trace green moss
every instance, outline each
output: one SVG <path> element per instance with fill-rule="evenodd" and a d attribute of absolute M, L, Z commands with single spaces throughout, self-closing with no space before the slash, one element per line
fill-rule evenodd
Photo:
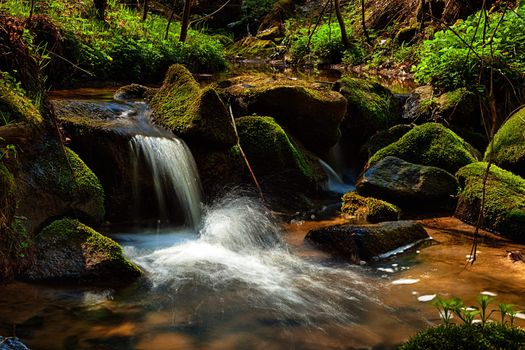
<path fill-rule="evenodd" d="M 441 109 L 445 110 L 458 107 L 457 106 L 461 103 L 469 96 L 473 96 L 474 94 L 470 92 L 465 88 L 460 88 L 443 94 L 439 97 L 438 102 L 441 108 Z"/>
<path fill-rule="evenodd" d="M 525 348 L 525 331 L 521 328 L 506 326 L 496 323 L 490 323 L 483 326 L 481 325 L 442 325 L 424 330 L 413 337 L 406 343 L 400 347 L 400 350 L 422 349 L 431 350 L 454 350 L 463 349 L 492 350 L 496 349 L 503 350 L 516 350 Z"/>
<path fill-rule="evenodd" d="M 369 164 L 372 165 L 378 162 L 382 159 L 388 156 L 393 156 L 415 164 L 439 167 L 449 172 L 454 173 L 460 168 L 476 160 L 469 150 L 471 146 L 453 132 L 440 124 L 434 123 L 428 123 L 415 127 L 396 142 L 376 152 L 369 160 Z"/>
<path fill-rule="evenodd" d="M 370 222 L 390 221 L 397 220 L 400 214 L 400 209 L 396 206 L 385 201 L 370 197 L 364 197 L 354 192 L 349 192 L 342 197 L 343 203 L 341 209 L 342 214 L 351 215 L 349 216 L 365 217 Z"/>
<path fill-rule="evenodd" d="M 337 83 L 338 89 L 348 101 L 347 114 L 343 124 L 344 128 L 343 133 L 345 137 L 350 138 L 353 143 L 360 144 L 364 143 L 371 135 L 380 130 L 386 129 L 398 123 L 401 115 L 398 106 L 397 102 L 391 92 L 380 84 L 372 81 L 349 77 L 344 77 Z"/>
<path fill-rule="evenodd" d="M 0 163 L 0 200 L 4 200 L 8 198 L 14 194 L 15 186 L 15 182 L 14 175 L 7 168 L 3 163 Z"/>
<path fill-rule="evenodd" d="M 413 125 L 400 124 L 392 127 L 386 130 L 382 130 L 373 135 L 367 143 L 363 146 L 362 151 L 366 152 L 367 159 L 373 156 L 376 152 L 385 147 L 397 141 L 409 131 L 413 128 Z"/>
<path fill-rule="evenodd" d="M 73 242 L 80 244 L 85 255 L 90 256 L 103 256 L 107 261 L 116 262 L 126 267 L 130 270 L 140 273 L 140 271 L 136 266 L 123 256 L 123 252 L 122 248 L 118 243 L 76 220 L 66 218 L 55 221 L 43 229 L 39 234 L 38 239 L 47 242 L 53 242 L 54 245 L 62 245 L 69 246 Z"/>
<path fill-rule="evenodd" d="M 503 168 L 514 172 L 525 177 L 525 107 L 512 116 L 498 131 L 495 136 L 493 141 L 493 145 L 494 146 L 489 145 L 485 154 L 485 160 L 487 160 L 493 146 L 492 160 L 494 163 Z"/>
<path fill-rule="evenodd" d="M 91 217 L 95 221 L 101 221 L 105 214 L 104 203 L 104 190 L 98 178 L 80 158 L 77 154 L 67 147 L 63 148 L 59 145 L 55 143 L 51 143 L 46 146 L 43 154 L 33 166 L 35 178 L 42 188 L 47 189 L 53 192 L 62 199 L 67 202 L 71 202 L 76 206 L 75 210 L 80 210 Z"/>
<path fill-rule="evenodd" d="M 208 87 L 202 89 L 187 69 L 181 65 L 172 65 L 167 72 L 163 85 L 153 98 L 150 104 L 154 111 L 153 120 L 183 137 L 193 137 L 219 144 L 233 145 L 235 141 L 234 133 L 227 110 L 214 88 Z"/>
<path fill-rule="evenodd" d="M 305 156 L 276 121 L 272 117 L 251 116 L 239 118 L 236 122 L 242 148 L 246 154 L 256 175 L 271 175 L 281 172 L 292 171 L 301 177 L 303 181 L 310 181 L 314 178 L 314 173 Z"/>
<path fill-rule="evenodd" d="M 492 164 L 487 182 L 485 199 L 484 214 L 484 223 L 485 227 L 495 230 L 506 236 L 520 241 L 524 241 L 525 237 L 523 229 L 525 226 L 525 179 L 513 174 Z M 460 169 L 456 175 L 459 179 L 462 185 L 462 189 L 459 195 L 459 201 L 456 215 L 462 219 L 473 222 L 476 221 L 482 196 L 483 186 L 483 177 L 488 163 L 483 162 L 477 162 Z"/>
<path fill-rule="evenodd" d="M 33 124 L 40 124 L 43 120 L 41 114 L 31 101 L 24 93 L 22 89 L 14 83 L 13 79 L 8 77 L 5 73 L 0 72 L 0 125 L 4 125 L 17 122 L 25 122 Z"/>

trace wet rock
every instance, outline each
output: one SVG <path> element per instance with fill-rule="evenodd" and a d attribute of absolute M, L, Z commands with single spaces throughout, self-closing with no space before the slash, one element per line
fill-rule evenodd
<path fill-rule="evenodd" d="M 159 89 L 156 89 L 145 86 L 138 84 L 132 84 L 120 87 L 114 94 L 114 100 L 131 100 L 135 99 L 150 100 Z"/>
<path fill-rule="evenodd" d="M 384 222 L 379 224 L 365 225 L 339 225 L 310 231 L 304 239 L 335 255 L 357 264 L 361 261 L 371 261 L 381 255 L 407 245 L 412 244 L 429 237 L 422 225 L 414 221 L 398 221 L 394 222 Z"/>
<path fill-rule="evenodd" d="M 320 167 L 316 162 L 312 162 L 305 154 L 273 118 L 269 117 L 253 116 L 238 118 L 236 122 L 238 130 L 241 145 L 248 159 L 255 174 L 261 177 L 284 178 L 289 182 L 299 183 L 305 186 L 312 185 L 325 179 Z"/>
<path fill-rule="evenodd" d="M 224 87 L 221 91 L 224 100 L 232 104 L 234 115 L 238 117 L 254 114 L 258 115 L 271 116 L 292 135 L 298 139 L 307 149 L 317 154 L 322 154 L 339 141 L 341 135 L 339 126 L 346 112 L 346 99 L 340 94 L 304 81 L 290 79 L 282 76 L 251 75 L 234 78 L 220 85 Z"/>
<path fill-rule="evenodd" d="M 388 156 L 369 168 L 361 177 L 356 184 L 357 192 L 362 195 L 367 196 L 371 196 L 389 201 L 396 204 L 405 209 L 421 209 L 425 208 L 444 209 L 452 209 L 454 202 L 454 196 L 457 192 L 458 187 L 458 183 L 455 177 L 449 173 L 437 167 L 425 166 L 410 163 L 395 157 Z"/>
<path fill-rule="evenodd" d="M 68 219 L 63 219 L 54 222 L 43 229 L 38 235 L 35 243 L 36 259 L 34 266 L 25 272 L 23 278 L 32 281 L 63 282 L 91 283 L 105 285 L 120 285 L 132 282 L 141 275 L 141 271 L 123 256 L 122 248 L 115 242 L 76 220 Z"/>
<path fill-rule="evenodd" d="M 396 142 L 389 145 L 375 153 L 369 160 L 369 165 L 372 166 L 384 158 L 390 156 L 396 157 L 412 163 L 441 168 L 451 173 L 455 173 L 461 167 L 476 161 L 476 153 L 472 146 L 467 143 L 452 131 L 440 124 L 436 123 L 428 123 L 415 127 L 404 135 Z"/>
<path fill-rule="evenodd" d="M 491 152 L 492 159 L 495 164 L 504 169 L 512 172 L 525 178 L 525 107 L 512 116 L 498 131 L 494 138 L 493 145 L 488 147 L 485 154 L 485 158 L 486 162 Z"/>
<path fill-rule="evenodd" d="M 104 190 L 98 178 L 76 153 L 67 147 L 63 147 L 54 141 L 49 143 L 36 147 L 32 154 L 20 156 L 22 166 L 16 183 L 18 204 L 16 215 L 27 218 L 25 224 L 27 229 L 32 232 L 51 217 L 57 217 L 67 215 L 78 218 L 92 224 L 99 224 L 105 216 L 104 197 Z"/>
<path fill-rule="evenodd" d="M 25 345 L 19 339 L 15 337 L 11 338 L 12 337 L 5 338 L 0 336 L 0 350 L 29 350 L 29 348 Z"/>
<path fill-rule="evenodd" d="M 511 173 L 492 164 L 489 174 L 485 193 L 484 218 L 483 223 L 484 227 L 498 232 L 504 236 L 520 242 L 525 242 L 525 179 Z M 462 220 L 472 223 L 476 223 L 483 194 L 483 180 L 487 165 L 484 161 L 469 165 L 459 170 L 457 174 L 461 187 L 455 216 Z"/>
<path fill-rule="evenodd" d="M 385 221 L 393 221 L 398 220 L 401 212 L 398 207 L 387 202 L 371 197 L 364 197 L 354 192 L 349 192 L 342 197 L 343 203 L 341 207 L 341 213 L 345 216 L 351 216 L 361 218 L 363 218 L 369 222 L 374 223 Z"/>
<path fill-rule="evenodd" d="M 378 83 L 372 81 L 349 77 L 344 77 L 333 85 L 333 89 L 341 93 L 348 100 L 348 105 L 345 117 L 341 125 L 343 136 L 342 141 L 350 143 L 358 150 L 373 134 L 380 130 L 387 129 L 399 123 L 401 116 L 401 107 L 399 102 L 389 90 Z"/>
<path fill-rule="evenodd" d="M 173 132 L 188 141 L 199 141 L 221 146 L 234 146 L 236 139 L 230 116 L 223 102 L 215 90 L 211 87 L 201 88 L 188 70 L 184 66 L 176 64 L 170 67 L 166 75 L 163 85 L 152 99 L 150 105 L 153 111 L 152 117 L 155 122 Z"/>

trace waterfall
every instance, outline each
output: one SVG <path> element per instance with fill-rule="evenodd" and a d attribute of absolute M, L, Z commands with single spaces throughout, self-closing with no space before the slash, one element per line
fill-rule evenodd
<path fill-rule="evenodd" d="M 134 135 L 130 142 L 131 149 L 134 155 L 135 162 L 134 167 L 135 179 L 134 183 L 138 186 L 139 169 L 141 164 L 145 164 L 150 170 L 159 212 L 159 220 L 166 220 L 169 224 L 176 216 L 169 204 L 176 198 L 179 206 L 182 210 L 186 227 L 197 229 L 201 218 L 201 186 L 195 162 L 189 149 L 183 141 L 174 137 L 167 137 Z M 135 187 L 134 191 L 136 196 L 140 200 L 139 190 Z"/>
<path fill-rule="evenodd" d="M 328 179 L 325 185 L 325 190 L 339 194 L 343 194 L 355 190 L 355 185 L 345 183 L 342 179 L 331 166 L 324 161 L 319 158 L 319 162 L 321 166 L 328 178 Z"/>

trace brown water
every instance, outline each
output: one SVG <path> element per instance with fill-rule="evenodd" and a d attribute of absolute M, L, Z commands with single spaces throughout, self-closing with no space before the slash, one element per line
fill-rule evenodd
<path fill-rule="evenodd" d="M 304 293 L 293 291 L 289 300 L 287 292 L 272 284 L 266 291 L 266 281 L 251 285 L 249 279 L 258 279 L 256 274 L 248 278 L 209 277 L 225 271 L 235 275 L 238 271 L 217 269 L 217 260 L 201 258 L 221 249 L 210 241 L 203 245 L 189 234 L 179 233 L 172 243 L 199 257 L 189 259 L 180 257 L 182 250 L 175 250 L 164 257 L 179 256 L 174 268 L 185 272 L 169 270 L 176 277 L 160 282 L 151 270 L 147 278 L 124 290 L 104 290 L 57 287 L 16 283 L 0 287 L 0 334 L 10 335 L 14 332 L 34 349 L 310 349 L 394 348 L 422 328 L 439 323 L 438 313 L 427 303 L 418 301 L 417 296 L 438 294 L 444 297 L 459 296 L 472 305 L 480 292 L 487 291 L 497 294 L 496 300 L 517 305 L 520 310 L 525 309 L 524 287 L 525 283 L 525 264 L 510 262 L 505 251 L 524 247 L 505 243 L 489 235 L 480 246 L 478 260 L 472 267 L 465 268 L 466 256 L 469 252 L 471 227 L 451 218 L 439 218 L 422 221 L 434 240 L 432 245 L 371 266 L 355 267 L 334 260 L 305 243 L 302 239 L 308 230 L 339 222 L 335 220 L 320 222 L 296 222 L 285 225 L 283 234 L 290 257 L 283 258 L 279 253 L 271 257 L 283 264 L 298 265 L 292 268 L 304 283 L 294 279 L 294 287 L 302 286 Z M 250 267 L 241 274 L 249 274 L 250 269 L 257 270 L 258 265 L 244 256 L 245 262 L 229 266 L 241 270 L 244 263 Z M 396 285 L 391 282 L 401 279 L 416 279 L 418 283 L 407 285 Z M 226 265 L 242 255 L 228 255 L 220 256 Z M 349 293 L 349 299 L 338 293 L 324 292 L 323 287 Z M 282 270 L 277 269 L 266 278 L 280 280 Z M 315 307 L 316 303 L 327 306 L 328 315 Z M 294 289 L 285 277 L 281 287 Z M 295 296 L 307 299 L 294 304 Z M 222 223 L 215 218 L 211 221 L 216 227 Z M 208 247 L 215 247 L 208 252 L 202 252 Z M 171 263 L 163 260 L 164 267 Z M 287 309 L 291 304 L 296 310 Z"/>

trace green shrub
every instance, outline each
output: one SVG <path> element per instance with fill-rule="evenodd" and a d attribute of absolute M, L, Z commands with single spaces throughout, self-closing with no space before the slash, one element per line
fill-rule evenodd
<path fill-rule="evenodd" d="M 481 58 L 487 71 L 485 76 L 489 78 L 488 67 L 492 66 L 494 70 L 494 77 L 497 82 L 506 85 L 509 80 L 511 81 L 522 78 L 525 72 L 525 57 L 522 53 L 525 49 L 525 18 L 525 4 L 521 4 L 515 11 L 508 10 L 500 23 L 503 14 L 495 12 L 488 16 L 487 29 L 485 35 L 483 29 L 486 20 L 482 17 L 479 28 L 476 30 L 480 16 L 479 12 L 465 20 L 453 25 L 451 29 L 437 32 L 432 40 L 426 40 L 420 53 L 422 60 L 414 69 L 416 81 L 420 83 L 430 84 L 442 91 L 452 90 L 463 87 L 467 87 L 472 91 L 485 89 L 485 86 L 478 81 L 481 68 Z M 469 49 L 467 44 L 471 43 L 476 54 Z"/>

